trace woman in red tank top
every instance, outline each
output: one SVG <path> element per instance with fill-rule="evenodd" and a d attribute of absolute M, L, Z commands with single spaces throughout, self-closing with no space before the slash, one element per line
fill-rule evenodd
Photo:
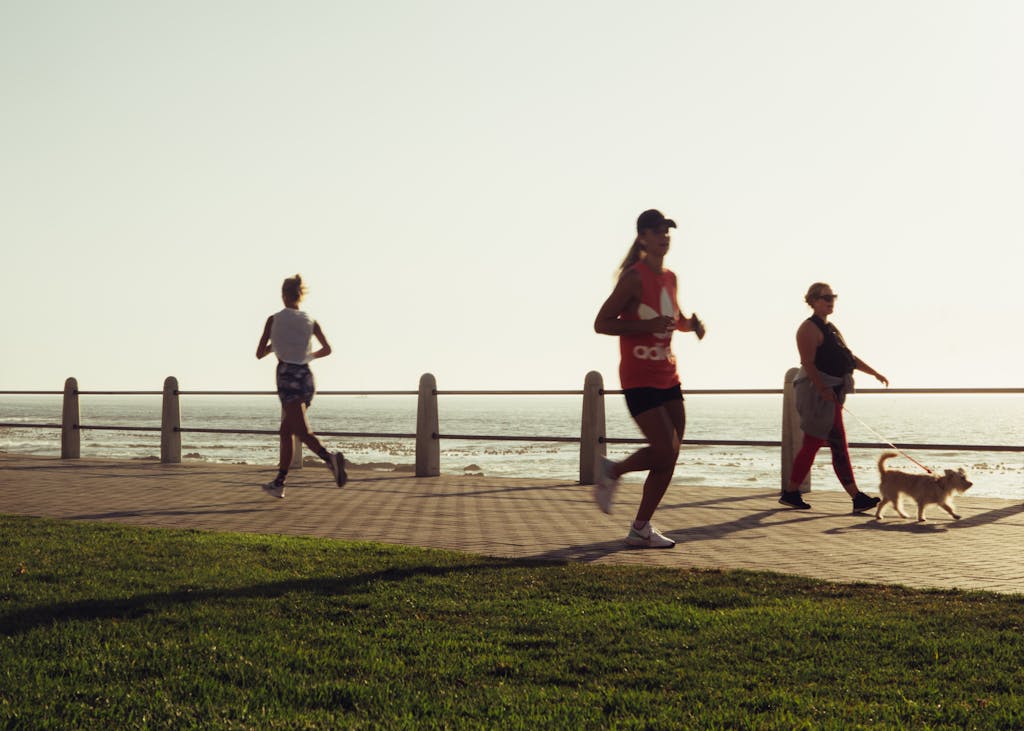
<path fill-rule="evenodd" d="M 677 225 L 657 210 L 647 210 L 637 219 L 637 236 L 620 269 L 620 277 L 613 291 L 601 307 L 594 323 L 595 332 L 620 337 L 620 379 L 629 410 L 649 444 L 618 463 L 599 456 L 596 472 L 595 498 L 604 513 L 610 512 L 619 477 L 629 472 L 648 471 L 640 504 L 626 540 L 627 545 L 648 548 L 671 548 L 676 543 L 653 527 L 650 521 L 672 478 L 685 428 L 685 408 L 671 342 L 673 331 L 695 332 L 702 339 L 704 327 L 695 314 L 688 318 L 683 316 L 678 305 L 675 274 L 662 265 L 670 244 L 669 230 Z"/>

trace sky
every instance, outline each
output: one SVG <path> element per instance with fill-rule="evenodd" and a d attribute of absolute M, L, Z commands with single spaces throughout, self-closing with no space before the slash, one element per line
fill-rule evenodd
<path fill-rule="evenodd" d="M 0 1 L 0 282 L 6 297 L 0 389 L 58 389 L 72 375 L 83 389 L 159 390 L 169 375 L 185 390 L 273 389 L 273 364 L 253 357 L 265 318 L 280 308 L 281 280 L 300 272 L 310 288 L 303 306 L 320 322 L 335 352 L 313 364 L 320 390 L 416 390 L 421 373 L 434 373 L 440 389 L 575 389 L 593 369 L 618 389 L 616 340 L 593 332 L 593 319 L 635 234 L 636 215 L 653 206 L 678 221 L 666 263 L 678 276 L 680 305 L 706 322 L 706 339 L 679 332 L 673 340 L 684 388 L 777 388 L 797 361 L 795 329 L 810 313 L 802 298 L 809 284 L 824 280 L 841 295 L 832 318 L 856 354 L 900 387 L 1020 387 L 1021 383 L 1024 249 L 1024 100 L 1019 79 L 1024 63 L 1024 4 L 1014 0 L 666 0 L 537 0 L 225 1 Z"/>

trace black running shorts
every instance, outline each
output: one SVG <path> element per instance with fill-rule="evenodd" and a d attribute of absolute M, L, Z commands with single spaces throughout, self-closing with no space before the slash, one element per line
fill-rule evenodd
<path fill-rule="evenodd" d="M 639 387 L 627 389 L 623 391 L 630 414 L 634 417 L 641 413 L 673 401 L 682 401 L 683 397 L 680 384 L 664 389 L 649 387 Z"/>
<path fill-rule="evenodd" d="M 277 392 L 282 404 L 298 401 L 304 402 L 307 407 L 311 404 L 315 391 L 315 385 L 312 373 L 308 365 L 304 364 L 294 364 L 281 361 L 277 365 L 276 376 Z"/>

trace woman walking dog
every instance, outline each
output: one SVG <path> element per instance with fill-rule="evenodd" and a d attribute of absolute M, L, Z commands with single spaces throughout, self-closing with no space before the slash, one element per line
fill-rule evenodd
<path fill-rule="evenodd" d="M 796 404 L 804 434 L 802 446 L 793 463 L 788 488 L 782 492 L 779 502 L 791 508 L 806 509 L 812 507 L 803 500 L 799 488 L 808 475 L 818 450 L 826 444 L 830 447 L 834 471 L 843 487 L 852 499 L 853 512 L 857 513 L 876 507 L 880 498 L 869 496 L 858 489 L 851 466 L 842 414 L 845 397 L 853 388 L 852 372 L 859 370 L 872 375 L 888 388 L 888 379 L 852 353 L 836 326 L 828 321 L 838 297 L 827 283 L 817 282 L 810 286 L 804 299 L 814 313 L 799 326 L 796 337 L 801 366 L 794 383 Z"/>

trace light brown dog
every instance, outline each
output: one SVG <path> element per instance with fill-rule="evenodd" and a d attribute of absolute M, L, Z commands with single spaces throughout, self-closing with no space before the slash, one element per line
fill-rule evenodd
<path fill-rule="evenodd" d="M 952 501 L 953 495 L 962 493 L 972 486 L 962 468 L 956 471 L 947 469 L 942 475 L 929 474 L 925 475 L 910 474 L 885 468 L 885 461 L 898 455 L 893 452 L 886 452 L 879 458 L 878 466 L 881 477 L 879 489 L 882 499 L 878 506 L 875 518 L 881 519 L 883 508 L 891 502 L 900 516 L 904 518 L 909 517 L 902 511 L 900 501 L 901 495 L 905 494 L 914 499 L 918 506 L 918 522 L 925 522 L 924 511 L 928 504 L 937 504 L 945 510 L 955 519 L 959 520 L 961 516 L 954 511 Z"/>

